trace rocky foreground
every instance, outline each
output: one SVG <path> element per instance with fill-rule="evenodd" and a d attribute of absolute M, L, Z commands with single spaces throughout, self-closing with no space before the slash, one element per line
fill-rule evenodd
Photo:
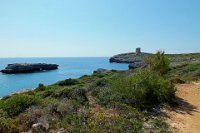
<path fill-rule="evenodd" d="M 37 63 L 32 64 L 26 63 L 16 63 L 14 64 L 8 64 L 8 66 L 4 69 L 0 71 L 3 73 L 9 74 L 22 73 L 29 73 L 33 72 L 42 71 L 53 70 L 58 69 L 58 65 L 57 64 L 53 64 Z"/>

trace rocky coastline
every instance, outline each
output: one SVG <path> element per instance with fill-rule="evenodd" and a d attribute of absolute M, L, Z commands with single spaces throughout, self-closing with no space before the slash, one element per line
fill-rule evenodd
<path fill-rule="evenodd" d="M 45 71 L 58 69 L 58 66 L 60 65 L 54 64 L 38 63 L 17 63 L 13 64 L 8 64 L 6 68 L 0 71 L 3 73 L 8 74 L 26 73 L 30 73 L 34 72 Z"/>
<path fill-rule="evenodd" d="M 110 63 L 122 63 L 129 64 L 129 69 L 133 69 L 141 67 L 144 67 L 146 65 L 144 60 L 148 57 L 154 54 L 152 53 L 146 53 L 141 51 L 141 48 L 136 48 L 135 52 L 126 53 L 115 55 L 113 56 L 109 59 Z M 200 53 L 186 53 L 184 54 L 166 54 L 170 61 L 170 66 L 177 66 L 186 63 L 190 62 L 191 63 L 195 63 L 200 61 Z"/>
<path fill-rule="evenodd" d="M 129 64 L 129 69 L 133 69 L 141 67 L 144 67 L 145 65 L 144 60 L 146 57 L 151 55 L 151 53 L 147 53 L 141 52 L 141 48 L 136 48 L 135 52 L 130 53 L 126 53 L 115 55 L 109 59 L 110 63 L 122 63 Z"/>

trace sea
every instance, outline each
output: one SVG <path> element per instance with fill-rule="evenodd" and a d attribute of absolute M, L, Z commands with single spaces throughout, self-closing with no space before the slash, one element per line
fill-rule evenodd
<path fill-rule="evenodd" d="M 6 96 L 16 92 L 28 89 L 32 89 L 37 87 L 39 83 L 42 83 L 46 85 L 49 85 L 59 81 L 62 80 L 69 78 L 76 78 L 80 77 L 84 75 L 89 75 L 93 73 L 93 71 L 99 69 L 97 68 L 102 68 L 110 70 L 127 70 L 129 65 L 125 64 L 109 63 L 109 57 L 80 57 L 82 58 L 74 57 L 70 57 L 66 58 L 0 58 L 0 69 L 4 69 L 7 65 L 7 64 L 18 63 L 43 63 L 58 64 L 60 69 L 42 72 L 38 72 L 22 74 L 6 74 L 0 73 L 0 97 Z"/>

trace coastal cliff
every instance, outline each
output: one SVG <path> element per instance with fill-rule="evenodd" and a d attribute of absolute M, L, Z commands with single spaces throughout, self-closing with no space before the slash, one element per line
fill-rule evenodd
<path fill-rule="evenodd" d="M 155 54 L 151 53 L 143 52 L 142 53 L 141 48 L 136 48 L 135 52 L 124 53 L 115 55 L 113 56 L 109 59 L 110 63 L 124 63 L 129 64 L 129 68 L 134 69 L 139 67 L 143 67 L 145 64 L 145 58 L 147 58 Z M 165 54 L 169 59 L 170 60 L 170 64 L 171 66 L 175 66 L 180 65 L 186 63 L 195 63 L 200 61 L 200 53 L 188 53 L 184 54 Z"/>
<path fill-rule="evenodd" d="M 19 64 L 21 63 L 17 63 L 13 64 L 8 64 L 8 66 L 4 69 L 0 71 L 3 73 L 9 74 L 20 73 L 29 73 L 39 71 L 53 70 L 58 69 L 58 65 L 57 64 L 53 64 L 37 63 L 33 64 L 23 63 Z"/>
<path fill-rule="evenodd" d="M 133 52 L 131 53 L 126 53 L 115 55 L 112 57 L 111 57 L 109 61 L 111 62 L 109 63 L 126 63 L 130 64 L 128 63 L 140 62 L 144 60 L 144 58 L 150 56 L 148 55 L 153 55 L 150 53 L 142 53 L 138 54 Z"/>
<path fill-rule="evenodd" d="M 152 55 L 151 53 L 147 53 L 141 52 L 141 48 L 136 48 L 136 51 L 135 52 L 127 53 L 126 53 L 115 55 L 112 57 L 111 57 L 109 61 L 111 62 L 109 63 L 115 63 L 113 62 L 118 63 L 129 63 L 127 64 L 138 62 L 143 62 L 144 60 L 144 58 L 149 57 L 147 56 Z"/>

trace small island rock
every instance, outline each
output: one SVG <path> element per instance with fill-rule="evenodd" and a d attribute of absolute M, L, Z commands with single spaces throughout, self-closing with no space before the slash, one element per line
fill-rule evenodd
<path fill-rule="evenodd" d="M 3 73 L 9 74 L 22 73 L 29 73 L 39 71 L 53 70 L 58 69 L 58 65 L 57 64 L 53 64 L 37 63 L 30 64 L 28 63 L 17 63 L 13 64 L 8 64 L 8 66 L 4 69 L 0 71 Z"/>

